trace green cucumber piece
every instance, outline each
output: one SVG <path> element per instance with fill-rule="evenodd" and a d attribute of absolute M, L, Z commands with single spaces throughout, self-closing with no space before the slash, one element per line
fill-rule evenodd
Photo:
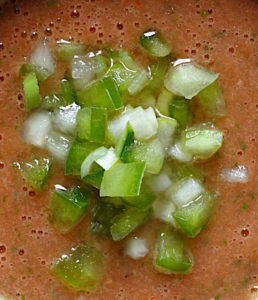
<path fill-rule="evenodd" d="M 61 84 L 62 96 L 65 102 L 65 103 L 70 104 L 76 101 L 76 95 L 74 90 L 70 81 L 66 79 L 62 79 L 61 82 Z"/>
<path fill-rule="evenodd" d="M 100 196 L 103 197 L 107 196 L 110 197 L 120 197 L 137 196 L 140 194 L 140 190 L 145 168 L 145 162 L 135 162 L 133 163 L 118 163 L 109 169 L 104 172 L 103 181 L 102 179 L 100 190 Z"/>
<path fill-rule="evenodd" d="M 121 99 L 121 95 L 115 82 L 111 76 L 107 76 L 94 82 L 82 90 L 77 92 L 77 101 L 82 107 L 89 106 L 101 107 L 105 108 L 109 111 L 114 111 L 123 108 L 123 104 Z"/>
<path fill-rule="evenodd" d="M 117 157 L 121 158 L 124 157 L 126 150 L 129 147 L 134 143 L 134 132 L 129 122 L 128 121 L 126 128 L 124 132 L 119 139 L 116 145 L 115 151 L 117 156 Z"/>
<path fill-rule="evenodd" d="M 114 218 L 112 226 L 110 228 L 111 236 L 114 241 L 118 241 L 123 239 L 138 227 L 144 223 L 148 220 L 151 214 L 151 210 L 139 210 L 135 208 L 130 207 L 120 213 Z"/>
<path fill-rule="evenodd" d="M 84 216 L 87 210 L 89 204 L 89 200 L 90 194 L 84 190 L 79 187 L 75 187 L 70 189 L 60 188 L 58 185 L 52 194 L 52 199 L 50 207 L 49 219 L 51 224 L 61 232 L 66 233 L 72 230 L 81 220 Z"/>
<path fill-rule="evenodd" d="M 159 33 L 153 30 L 151 30 L 144 32 L 139 38 L 139 45 L 149 54 L 156 57 L 164 57 L 170 54 L 171 52 L 171 46 L 163 39 Z"/>
<path fill-rule="evenodd" d="M 107 110 L 106 108 L 96 107 L 86 107 L 82 109 L 77 113 L 77 131 L 79 138 L 83 139 L 87 139 L 90 141 L 99 143 L 104 142 L 105 138 L 106 131 L 107 125 Z"/>
<path fill-rule="evenodd" d="M 54 263 L 53 270 L 54 273 L 65 282 L 74 288 L 78 290 L 89 291 L 94 289 L 100 282 L 103 276 L 104 264 L 104 256 L 97 248 L 86 243 L 83 243 L 71 248 L 69 252 L 62 254 L 60 258 Z"/>
<path fill-rule="evenodd" d="M 57 43 L 57 51 L 56 49 L 58 60 L 66 62 L 72 60 L 75 55 L 81 55 L 85 54 L 87 48 L 85 45 L 77 43 L 73 43 L 65 41 L 62 41 Z"/>
<path fill-rule="evenodd" d="M 27 182 L 37 191 L 42 191 L 52 171 L 53 161 L 52 159 L 48 158 L 40 158 L 29 161 L 15 162 L 14 161 L 14 165 L 21 171 L 22 175 Z"/>
<path fill-rule="evenodd" d="M 162 273 L 166 273 L 168 274 L 172 273 L 177 274 L 186 274 L 192 269 L 193 265 L 193 258 L 182 237 L 179 232 L 172 230 L 174 229 L 169 229 L 165 228 L 159 232 L 156 242 L 156 246 L 154 262 L 154 266 L 156 270 Z"/>
<path fill-rule="evenodd" d="M 174 119 L 166 117 L 162 117 L 164 118 L 158 118 L 158 128 L 157 137 L 161 144 L 163 149 L 168 149 L 169 146 L 172 145 L 174 134 L 178 125 L 177 121 Z"/>
<path fill-rule="evenodd" d="M 172 215 L 177 226 L 181 229 L 183 233 L 192 238 L 196 237 L 206 226 L 210 218 L 216 197 L 216 194 L 206 192 L 201 194 L 197 199 L 188 205 L 184 206 L 172 213 Z"/>
<path fill-rule="evenodd" d="M 158 59 L 155 63 L 156 64 L 151 65 L 151 81 L 149 85 L 149 88 L 156 92 L 158 92 L 162 89 L 164 81 L 165 76 L 169 68 L 172 58 L 169 54 L 168 56 L 161 58 Z"/>
<path fill-rule="evenodd" d="M 192 113 L 190 101 L 186 99 L 177 97 L 175 99 L 174 97 L 172 101 L 169 105 L 169 113 L 170 117 L 176 119 L 179 124 L 180 128 L 184 128 L 191 122 L 192 118 Z"/>
<path fill-rule="evenodd" d="M 165 88 L 163 88 L 160 93 L 158 97 L 156 107 L 159 112 L 163 115 L 165 116 L 169 116 L 169 105 L 174 97 L 175 97 L 174 94 L 169 91 Z"/>
<path fill-rule="evenodd" d="M 219 85 L 217 80 L 211 84 L 201 91 L 197 96 L 198 100 L 206 114 L 211 117 L 222 117 L 226 115 L 226 107 L 222 93 Z"/>
<path fill-rule="evenodd" d="M 222 145 L 223 141 L 223 132 L 216 129 L 196 128 L 187 128 L 183 133 L 183 137 L 182 141 L 184 149 L 192 154 L 198 158 L 205 159 L 207 159 L 211 157 Z"/>
<path fill-rule="evenodd" d="M 22 65 L 19 71 L 19 75 L 23 77 L 25 77 L 30 74 L 32 73 L 36 75 L 38 82 L 40 83 L 46 80 L 51 74 L 47 69 L 35 65 L 28 63 L 26 63 Z"/>
<path fill-rule="evenodd" d="M 24 92 L 25 94 L 26 99 L 25 106 L 27 110 L 30 110 L 39 106 L 40 100 L 40 96 L 38 82 L 36 75 L 33 73 L 28 74 L 30 75 L 26 75 L 23 81 Z"/>

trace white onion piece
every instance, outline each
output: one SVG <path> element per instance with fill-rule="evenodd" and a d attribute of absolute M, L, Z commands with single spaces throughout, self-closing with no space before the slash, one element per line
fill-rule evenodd
<path fill-rule="evenodd" d="M 145 110 L 140 106 L 134 109 L 130 108 L 126 110 L 123 114 L 117 117 L 110 121 L 108 127 L 111 134 L 113 138 L 117 141 L 124 131 L 128 122 L 129 122 L 135 134 L 135 138 L 140 141 L 144 141 L 149 139 L 154 136 L 157 132 L 158 128 L 158 124 L 155 113 L 152 106 Z"/>
<path fill-rule="evenodd" d="M 48 43 L 46 39 L 44 39 L 41 43 L 37 45 L 31 56 L 31 63 L 39 67 L 46 69 L 52 74 L 54 73 L 56 65 L 54 60 L 50 49 Z"/>
<path fill-rule="evenodd" d="M 171 66 L 171 67 L 164 81 L 165 87 L 170 91 L 177 95 L 182 96 L 188 99 L 190 99 L 197 95 L 203 89 L 208 86 L 218 78 L 219 74 L 215 74 L 207 71 L 192 64 L 188 63 L 189 64 L 182 64 Z"/>
<path fill-rule="evenodd" d="M 192 178 L 188 178 L 180 181 L 176 186 L 172 186 L 166 193 L 168 197 L 170 197 L 176 205 L 180 207 L 186 205 L 194 200 L 203 192 L 204 192 L 204 187 L 196 180 Z"/>
<path fill-rule="evenodd" d="M 47 149 L 59 162 L 64 163 L 70 147 L 72 141 L 71 137 L 68 136 L 55 131 L 51 131 L 53 132 L 50 132 L 46 139 L 46 147 Z"/>
<path fill-rule="evenodd" d="M 62 106 L 56 109 L 55 110 L 52 116 L 52 120 L 55 126 L 61 131 L 65 133 L 71 134 L 75 134 L 76 128 L 76 117 L 77 113 L 80 108 L 80 106 L 75 103 L 73 103 L 67 106 Z"/>
<path fill-rule="evenodd" d="M 152 177 L 147 181 L 148 185 L 151 189 L 151 190 L 157 194 L 158 194 L 166 190 L 172 185 L 172 181 L 171 180 L 168 176 L 167 174 L 163 173 L 160 174 Z"/>
<path fill-rule="evenodd" d="M 169 149 L 168 154 L 170 156 L 177 160 L 184 162 L 188 162 L 192 161 L 193 157 L 194 156 L 190 153 L 182 149 L 181 143 L 179 142 L 177 142 Z"/>
<path fill-rule="evenodd" d="M 130 238 L 126 241 L 125 248 L 125 254 L 132 258 L 133 259 L 139 259 L 144 257 L 148 252 L 149 251 L 146 240 L 142 238 L 136 237 L 132 237 L 134 238 Z"/>
<path fill-rule="evenodd" d="M 105 155 L 96 160 L 96 163 L 102 167 L 103 169 L 107 170 L 113 166 L 118 160 L 118 157 L 116 155 L 113 147 L 112 147 L 110 148 L 109 148 Z"/>
<path fill-rule="evenodd" d="M 48 133 L 51 128 L 51 113 L 47 111 L 43 110 L 39 110 L 34 112 L 25 120 L 25 121 L 23 125 L 22 134 L 22 139 L 26 142 L 39 147 L 44 147 L 46 139 Z"/>
<path fill-rule="evenodd" d="M 244 166 L 238 165 L 240 166 L 238 166 L 234 168 L 229 168 L 223 169 L 220 175 L 221 179 L 226 182 L 233 182 L 244 183 L 248 182 L 248 169 Z"/>
<path fill-rule="evenodd" d="M 172 225 L 175 226 L 175 223 L 172 214 L 176 209 L 176 205 L 169 199 L 164 198 L 162 197 L 154 202 L 153 205 L 153 212 L 154 218 L 158 219 L 159 220 Z"/>
<path fill-rule="evenodd" d="M 83 178 L 89 174 L 90 172 L 91 167 L 94 162 L 100 158 L 101 158 L 107 154 L 108 150 L 108 149 L 103 146 L 98 148 L 92 152 L 86 157 L 81 166 L 81 178 Z"/>

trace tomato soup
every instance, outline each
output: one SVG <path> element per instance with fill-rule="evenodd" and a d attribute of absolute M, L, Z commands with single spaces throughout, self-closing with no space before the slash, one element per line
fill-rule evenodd
<path fill-rule="evenodd" d="M 257 190 L 257 108 L 258 88 L 257 83 L 258 51 L 258 5 L 256 0 L 191 0 L 187 1 L 173 0 L 121 0 L 82 0 L 14 1 L 1 3 L 0 10 L 1 21 L 0 32 L 0 237 L 0 294 L 6 299 L 93 299 L 185 299 L 254 299 L 258 297 L 257 264 L 258 253 Z M 227 108 L 227 116 L 216 120 L 215 126 L 224 132 L 224 144 L 213 159 L 197 164 L 206 176 L 206 186 L 218 192 L 219 198 L 208 226 L 196 239 L 187 239 L 195 261 L 194 269 L 187 275 L 163 275 L 153 269 L 151 251 L 143 260 L 135 261 L 124 255 L 123 242 L 114 242 L 105 238 L 99 239 L 88 234 L 89 214 L 69 234 L 61 234 L 48 223 L 48 211 L 51 195 L 55 184 L 69 186 L 76 183 L 74 179 L 63 175 L 62 167 L 55 163 L 53 172 L 43 192 L 35 192 L 21 177 L 13 166 L 14 161 L 45 152 L 23 142 L 20 136 L 23 123 L 28 115 L 24 107 L 22 80 L 18 75 L 18 71 L 25 57 L 29 57 L 32 49 L 46 36 L 52 49 L 59 39 L 69 40 L 100 48 L 110 45 L 116 49 L 122 48 L 134 54 L 138 64 L 146 65 L 138 47 L 138 36 L 148 29 L 158 29 L 172 47 L 173 55 L 178 58 L 189 58 L 220 75 L 220 82 Z M 53 274 L 52 267 L 56 259 L 75 245 L 84 240 L 93 240 L 104 252 L 106 264 L 104 279 L 93 292 L 79 292 L 67 287 Z M 244 164 L 248 171 L 248 183 L 224 183 L 220 177 L 222 169 L 231 167 Z M 160 225 L 159 221 L 153 220 L 137 229 L 136 233 L 146 238 L 149 245 L 153 245 L 156 230 Z M 42 86 L 42 92 L 56 85 L 64 71 L 61 66 L 58 74 Z"/>

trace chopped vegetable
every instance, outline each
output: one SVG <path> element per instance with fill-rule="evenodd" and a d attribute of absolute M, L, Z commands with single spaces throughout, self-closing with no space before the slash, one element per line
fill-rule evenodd
<path fill-rule="evenodd" d="M 134 142 L 134 132 L 131 127 L 130 123 L 128 122 L 125 130 L 118 141 L 115 149 L 117 157 L 121 158 L 124 157 L 127 150 Z"/>
<path fill-rule="evenodd" d="M 177 95 L 185 97 L 186 99 L 190 99 L 197 95 L 198 93 L 211 84 L 218 78 L 219 74 L 214 74 L 207 71 L 201 68 L 189 63 L 190 64 L 181 64 L 171 67 L 169 72 L 164 82 L 167 89 Z"/>
<path fill-rule="evenodd" d="M 169 114 L 172 118 L 176 119 L 179 124 L 181 128 L 185 128 L 190 122 L 192 118 L 192 115 L 190 101 L 186 99 L 182 98 L 174 98 L 170 104 L 169 105 Z"/>
<path fill-rule="evenodd" d="M 101 280 L 103 275 L 104 263 L 104 259 L 102 253 L 95 247 L 85 243 L 83 243 L 71 248 L 67 254 L 62 254 L 62 256 L 54 263 L 53 270 L 55 274 L 67 283 L 73 287 L 79 290 L 85 290 L 89 291 L 95 288 L 99 284 Z"/>
<path fill-rule="evenodd" d="M 137 196 L 140 194 L 140 190 L 145 168 L 145 163 L 141 162 L 137 162 L 133 163 L 128 163 L 122 164 L 118 163 L 108 170 L 104 172 L 103 181 L 102 179 L 100 190 L 100 197 L 106 196 L 113 197 L 124 197 Z"/>
<path fill-rule="evenodd" d="M 41 67 L 37 66 L 34 65 L 29 63 L 26 63 L 22 65 L 19 71 L 19 75 L 23 77 L 25 77 L 30 74 L 32 73 L 35 74 L 38 81 L 40 83 L 44 81 L 50 76 L 50 72 L 48 70 Z"/>
<path fill-rule="evenodd" d="M 165 88 L 163 88 L 160 93 L 158 97 L 156 107 L 159 112 L 165 116 L 169 116 L 169 105 L 174 97 L 174 94 L 169 91 Z"/>
<path fill-rule="evenodd" d="M 169 55 L 171 51 L 171 46 L 161 37 L 159 33 L 153 30 L 151 30 L 143 33 L 139 38 L 139 44 L 147 53 L 156 57 L 163 57 Z"/>
<path fill-rule="evenodd" d="M 210 193 L 202 193 L 199 197 L 188 205 L 184 206 L 177 210 L 172 213 L 175 222 L 180 229 L 188 236 L 193 238 L 199 234 L 202 229 L 206 226 L 210 217 L 216 196 L 215 194 Z"/>
<path fill-rule="evenodd" d="M 151 211 L 152 210 L 146 210 L 146 211 L 135 209 L 137 208 L 127 208 L 127 209 L 123 211 L 117 215 L 116 216 L 113 221 L 113 223 L 110 229 L 111 234 L 114 241 L 118 241 L 123 239 L 133 231 L 139 226 L 146 222 L 149 217 L 150 217 Z"/>
<path fill-rule="evenodd" d="M 130 95 L 134 95 L 141 91 L 148 83 L 148 76 L 146 71 L 144 70 L 142 70 L 139 74 L 138 73 L 132 81 L 128 88 L 128 91 Z"/>
<path fill-rule="evenodd" d="M 185 150 L 189 152 L 195 156 L 199 158 L 205 159 L 209 158 L 222 146 L 223 138 L 223 132 L 220 131 L 215 129 L 197 128 L 189 128 L 184 131 L 183 136 L 183 146 Z"/>
<path fill-rule="evenodd" d="M 120 94 L 117 86 L 113 79 L 109 76 L 108 76 L 94 82 L 93 83 L 77 93 L 77 100 L 79 104 L 83 107 L 87 106 L 91 106 L 102 107 L 107 108 L 108 111 L 114 111 L 123 108 L 123 103 L 122 103 Z"/>
<path fill-rule="evenodd" d="M 81 220 L 85 214 L 89 203 L 89 193 L 85 191 L 79 187 L 75 187 L 70 189 L 66 189 L 62 187 L 57 186 L 55 190 L 52 194 L 52 199 L 51 203 L 50 208 L 49 218 L 52 225 L 59 230 L 64 233 L 71 231 Z"/>
<path fill-rule="evenodd" d="M 25 121 L 23 125 L 22 134 L 21 134 L 24 141 L 33 145 L 40 147 L 44 147 L 46 142 L 46 139 L 51 128 L 51 115 L 48 111 L 42 110 L 38 110 L 34 112 L 25 120 Z"/>
<path fill-rule="evenodd" d="M 62 96 L 67 104 L 71 104 L 76 101 L 76 96 L 71 83 L 69 80 L 65 79 L 63 79 L 62 81 L 61 79 L 61 84 Z"/>
<path fill-rule="evenodd" d="M 83 55 L 86 51 L 86 46 L 82 44 L 77 43 L 73 43 L 63 40 L 61 40 L 57 42 L 57 55 L 60 61 L 71 61 L 75 55 L 80 56 L 78 55 Z"/>
<path fill-rule="evenodd" d="M 172 143 L 175 131 L 178 125 L 177 121 L 174 119 L 166 117 L 162 118 L 158 118 L 158 128 L 157 137 L 160 142 L 163 149 L 165 150 L 169 149 L 167 148 L 172 145 Z"/>
<path fill-rule="evenodd" d="M 14 165 L 21 171 L 22 175 L 27 182 L 37 191 L 42 191 L 51 173 L 53 164 L 53 160 L 49 158 L 38 158 L 40 159 L 36 159 L 29 161 L 15 162 Z"/>
<path fill-rule="evenodd" d="M 125 254 L 132 258 L 133 259 L 138 259 L 143 258 L 147 254 L 149 250 L 148 247 L 147 242 L 145 239 L 137 237 L 132 237 L 127 240 L 125 244 Z"/>
<path fill-rule="evenodd" d="M 84 139 L 88 139 L 89 141 L 96 142 L 104 142 L 105 138 L 107 123 L 107 110 L 106 108 L 96 107 L 85 107 L 78 112 L 77 119 L 77 131 L 79 138 Z"/>
<path fill-rule="evenodd" d="M 26 97 L 26 101 L 25 105 L 27 110 L 30 110 L 37 107 L 38 106 L 40 102 L 40 98 L 38 82 L 36 75 L 34 73 L 28 74 L 30 75 L 25 76 L 23 83 L 25 96 Z"/>
<path fill-rule="evenodd" d="M 192 256 L 185 243 L 181 235 L 177 232 L 170 229 L 163 229 L 158 235 L 156 243 L 156 251 L 155 255 L 154 266 L 159 272 L 166 273 L 183 273 L 181 274 L 188 273 L 192 269 L 193 265 L 193 260 Z"/>
<path fill-rule="evenodd" d="M 156 92 L 159 92 L 161 89 L 162 88 L 165 76 L 169 68 L 170 62 L 172 58 L 168 54 L 168 56 L 156 60 L 155 64 L 151 65 L 151 77 L 150 88 Z"/>
<path fill-rule="evenodd" d="M 172 213 L 176 210 L 176 206 L 175 205 L 171 199 L 168 199 L 161 197 L 153 203 L 153 210 L 154 218 L 158 219 L 173 226 L 175 226 L 175 222 L 172 216 Z"/>

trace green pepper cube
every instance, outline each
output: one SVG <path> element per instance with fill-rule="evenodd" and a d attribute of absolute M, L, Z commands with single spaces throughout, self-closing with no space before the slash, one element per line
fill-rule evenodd
<path fill-rule="evenodd" d="M 77 118 L 77 130 L 79 138 L 83 139 L 87 139 L 93 142 L 102 142 L 105 140 L 105 136 L 107 125 L 107 110 L 106 108 L 96 107 L 86 107 L 78 111 Z"/>
<path fill-rule="evenodd" d="M 190 102 L 189 100 L 182 98 L 174 98 L 170 104 L 169 105 L 169 116 L 177 120 L 181 128 L 185 128 L 190 122 L 192 118 L 192 114 Z"/>
<path fill-rule="evenodd" d="M 93 83 L 77 93 L 77 102 L 83 107 L 93 106 L 96 107 L 103 107 L 110 111 L 114 111 L 123 108 L 123 105 L 118 87 L 114 81 L 111 76 L 106 76 L 94 82 Z"/>
<path fill-rule="evenodd" d="M 223 138 L 223 132 L 220 131 L 215 129 L 197 128 L 190 128 L 186 130 L 185 130 L 183 134 L 183 145 L 184 149 L 199 158 L 205 159 L 209 158 L 222 146 Z"/>
<path fill-rule="evenodd" d="M 172 215 L 177 225 L 187 236 L 192 238 L 196 237 L 207 224 L 209 220 L 215 200 L 216 196 L 217 195 L 207 192 L 200 195 L 197 199 L 186 206 L 184 206 L 172 213 Z"/>
<path fill-rule="evenodd" d="M 42 191 L 51 173 L 53 164 L 53 160 L 48 158 L 38 158 L 40 159 L 35 159 L 31 161 L 23 162 L 15 162 L 14 164 L 21 172 L 25 180 L 37 191 Z"/>
<path fill-rule="evenodd" d="M 116 215 L 121 211 L 121 207 L 117 207 L 110 203 L 105 202 L 98 199 L 93 207 L 91 211 L 91 217 L 90 232 L 92 235 L 103 236 L 110 236 L 110 228 L 113 223 L 113 220 Z"/>
<path fill-rule="evenodd" d="M 104 264 L 104 258 L 102 253 L 96 248 L 86 243 L 84 243 L 72 248 L 67 254 L 62 254 L 60 258 L 54 263 L 53 270 L 55 274 L 65 282 L 74 288 L 78 290 L 84 290 L 89 291 L 94 289 L 100 282 L 103 276 Z"/>
<path fill-rule="evenodd" d="M 140 190 L 145 168 L 145 162 L 136 162 L 134 163 L 120 163 L 116 164 L 112 167 L 104 172 L 103 181 L 102 179 L 100 190 L 100 196 L 103 197 L 107 196 L 110 197 L 120 197 L 137 196 L 140 194 Z"/>
<path fill-rule="evenodd" d="M 52 195 L 52 202 L 51 200 L 49 219 L 52 225 L 59 230 L 64 233 L 71 231 L 81 220 L 85 214 L 89 203 L 88 201 L 90 196 L 90 194 L 79 187 L 75 187 L 70 189 L 61 188 L 59 187 L 55 189 Z"/>
<path fill-rule="evenodd" d="M 164 273 L 180 273 L 184 274 L 189 272 L 193 266 L 193 260 L 192 256 L 185 243 L 183 238 L 180 233 L 171 229 L 164 229 L 159 232 L 156 242 L 156 246 L 154 262 L 154 266 L 159 272 Z"/>
<path fill-rule="evenodd" d="M 114 218 L 112 226 L 110 228 L 111 235 L 113 240 L 116 241 L 122 240 L 124 238 L 128 235 L 138 227 L 147 221 L 150 216 L 152 211 L 150 210 L 139 210 L 135 208 L 130 207 L 120 213 Z"/>
<path fill-rule="evenodd" d="M 40 102 L 40 98 L 38 82 L 36 75 L 33 73 L 28 74 L 30 75 L 25 76 L 23 83 L 25 96 L 26 97 L 26 101 L 25 105 L 27 110 L 30 110 L 37 107 L 38 106 Z"/>

